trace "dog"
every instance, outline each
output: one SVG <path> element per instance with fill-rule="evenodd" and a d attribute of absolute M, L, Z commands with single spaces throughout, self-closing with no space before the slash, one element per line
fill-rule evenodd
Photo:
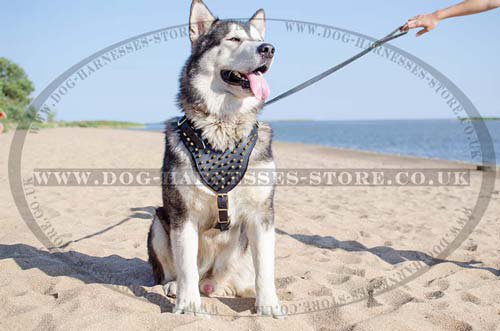
<path fill-rule="evenodd" d="M 167 296 L 176 298 L 173 313 L 202 315 L 200 292 L 210 297 L 226 296 L 255 297 L 256 314 L 280 318 L 282 315 L 274 281 L 275 239 L 273 201 L 274 185 L 260 186 L 238 185 L 224 194 L 219 194 L 203 181 L 197 161 L 208 144 L 206 153 L 231 156 L 237 155 L 243 140 L 252 148 L 241 147 L 241 161 L 248 168 L 271 170 L 276 169 L 271 149 L 272 131 L 270 126 L 257 120 L 257 116 L 263 107 L 265 99 L 269 96 L 269 88 L 263 75 L 270 69 L 274 56 L 274 46 L 264 41 L 266 26 L 264 10 L 260 9 L 246 22 L 216 19 L 201 0 L 193 0 L 191 5 L 189 31 L 192 52 L 182 70 L 178 104 L 185 116 L 181 121 L 177 118 L 166 121 L 162 192 L 163 207 L 158 208 L 148 234 L 148 252 L 155 282 L 162 285 Z M 180 178 L 187 178 L 197 185 L 180 185 Z M 232 164 L 228 169 L 241 168 L 241 164 L 236 167 Z"/>

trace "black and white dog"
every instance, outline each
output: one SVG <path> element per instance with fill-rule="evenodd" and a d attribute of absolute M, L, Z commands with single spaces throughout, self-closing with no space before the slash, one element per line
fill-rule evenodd
<path fill-rule="evenodd" d="M 166 295 L 176 298 L 174 313 L 201 314 L 200 289 L 206 296 L 256 296 L 256 313 L 278 317 L 281 313 L 274 282 L 275 240 L 273 205 L 274 186 L 237 185 L 229 190 L 224 181 L 234 179 L 233 173 L 240 176 L 236 181 L 244 179 L 246 168 L 271 170 L 275 168 L 271 150 L 272 133 L 270 126 L 257 121 L 257 116 L 270 92 L 263 74 L 271 67 L 275 47 L 264 42 L 265 26 L 264 10 L 258 10 L 248 22 L 224 21 L 215 18 L 201 0 L 193 0 L 190 15 L 190 34 L 192 53 L 182 70 L 178 103 L 186 117 L 168 121 L 166 125 L 165 152 L 163 167 L 163 208 L 158 208 L 148 236 L 148 253 L 156 282 L 163 285 Z M 178 185 L 178 177 L 188 178 L 198 185 Z M 217 172 L 218 167 L 235 171 L 222 175 Z M 204 179 L 204 175 L 211 177 L 212 183 Z"/>

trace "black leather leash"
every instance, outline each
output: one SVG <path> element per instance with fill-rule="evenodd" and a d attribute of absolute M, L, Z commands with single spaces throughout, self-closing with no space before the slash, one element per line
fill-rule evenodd
<path fill-rule="evenodd" d="M 401 26 L 396 29 L 389 34 L 382 38 L 374 42 L 371 46 L 359 53 L 345 61 L 323 72 L 300 84 L 266 102 L 263 106 L 268 106 L 280 100 L 298 92 L 319 81 L 341 69 L 351 63 L 367 54 L 373 50 L 377 48 L 390 41 L 403 36 L 407 34 L 409 30 L 403 31 Z"/>

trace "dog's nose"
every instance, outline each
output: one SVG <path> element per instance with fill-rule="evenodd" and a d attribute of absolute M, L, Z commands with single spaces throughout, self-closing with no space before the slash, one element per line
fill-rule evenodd
<path fill-rule="evenodd" d="M 275 50 L 274 46 L 271 44 L 267 43 L 263 43 L 257 48 L 257 52 L 262 55 L 262 56 L 267 58 L 271 58 L 274 56 Z"/>

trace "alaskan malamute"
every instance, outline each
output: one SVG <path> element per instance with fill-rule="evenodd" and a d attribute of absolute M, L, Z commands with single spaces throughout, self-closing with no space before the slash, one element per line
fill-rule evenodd
<path fill-rule="evenodd" d="M 148 236 L 148 252 L 156 283 L 163 285 L 166 295 L 176 298 L 174 312 L 202 315 L 200 291 L 208 296 L 256 296 L 256 313 L 280 317 L 280 308 L 274 282 L 275 238 L 273 204 L 274 186 L 238 185 L 224 195 L 224 176 L 218 177 L 217 167 L 221 166 L 245 173 L 246 168 L 271 170 L 275 168 L 271 150 L 272 129 L 266 124 L 257 121 L 257 116 L 269 94 L 269 88 L 263 76 L 271 66 L 274 54 L 274 46 L 264 42 L 265 26 L 264 10 L 258 10 L 248 22 L 221 20 L 215 18 L 201 0 L 193 0 L 190 15 L 190 34 L 192 53 L 182 71 L 178 104 L 186 117 L 166 122 L 165 153 L 163 167 L 163 208 L 158 208 Z M 206 171 L 205 175 L 215 177 L 214 182 L 220 180 L 219 186 L 209 186 L 204 183 L 201 170 Z M 180 176 L 198 185 L 180 185 L 175 179 Z M 188 134 L 181 128 L 187 123 Z M 212 158 L 205 156 L 211 152 Z"/>

